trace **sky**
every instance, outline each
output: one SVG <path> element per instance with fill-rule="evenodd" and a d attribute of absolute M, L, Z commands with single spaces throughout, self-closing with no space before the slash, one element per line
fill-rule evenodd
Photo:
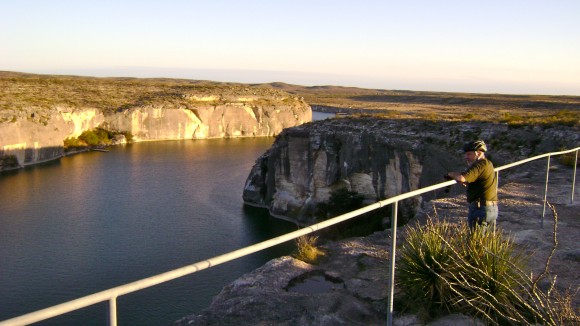
<path fill-rule="evenodd" d="M 0 70 L 36 73 L 92 76 L 161 77 L 248 83 L 279 82 L 308 86 L 329 85 L 398 90 L 516 94 L 580 95 L 580 0 L 490 0 L 482 1 L 460 0 L 396 0 L 211 0 L 199 1 L 158 0 L 73 0 L 0 0 Z"/>

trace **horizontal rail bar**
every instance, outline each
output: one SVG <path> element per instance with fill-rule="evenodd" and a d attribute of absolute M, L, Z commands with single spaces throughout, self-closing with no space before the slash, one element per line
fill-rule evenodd
<path fill-rule="evenodd" d="M 126 294 L 140 290 L 175 279 L 230 261 L 274 246 L 344 221 L 383 206 L 379 203 L 376 203 L 339 216 L 314 225 L 310 226 L 246 247 L 218 256 L 199 262 L 130 283 L 106 290 L 34 312 L 0 322 L 0 326 L 29 324 L 67 313 Z"/>
<path fill-rule="evenodd" d="M 545 157 L 561 155 L 569 153 L 576 152 L 580 150 L 580 147 L 576 147 L 578 148 L 557 152 L 555 152 L 543 154 L 526 159 L 515 162 L 510 164 L 504 165 L 495 169 L 497 171 L 505 170 L 506 169 L 519 165 L 532 161 L 540 159 Z"/>
<path fill-rule="evenodd" d="M 274 246 L 320 230 L 376 209 L 392 204 L 396 202 L 455 184 L 456 180 L 451 180 L 395 196 L 307 227 L 249 246 L 196 263 L 123 285 L 43 309 L 0 322 L 0 326 L 26 325 L 54 317 L 102 302 L 115 300 L 119 296 L 137 291 L 172 280 L 212 267 Z M 569 150 L 544 154 L 499 167 L 494 170 L 498 171 L 506 169 L 545 157 L 565 154 L 580 150 L 580 146 L 576 148 Z"/>

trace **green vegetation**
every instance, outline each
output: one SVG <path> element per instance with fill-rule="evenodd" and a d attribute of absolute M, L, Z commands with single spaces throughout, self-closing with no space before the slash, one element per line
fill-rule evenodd
<path fill-rule="evenodd" d="M 499 122 L 504 123 L 513 128 L 520 128 L 526 126 L 540 126 L 546 128 L 556 126 L 561 126 L 580 127 L 580 111 L 561 110 L 554 114 L 548 111 L 534 112 L 523 112 L 519 114 L 514 114 L 507 112 L 501 113 L 498 111 L 481 114 L 468 113 L 462 114 L 453 114 L 437 113 L 436 110 L 432 112 L 416 112 L 411 115 L 395 111 L 388 111 L 377 113 L 362 113 L 349 115 L 352 117 L 372 117 L 388 119 L 407 119 L 411 118 L 421 120 L 426 120 L 434 122 L 446 120 L 449 121 L 464 121 Z"/>
<path fill-rule="evenodd" d="M 571 153 L 564 154 L 557 156 L 558 160 L 564 165 L 568 167 L 574 167 L 575 163 L 576 165 L 580 164 L 580 158 L 577 158 L 577 154 L 575 152 Z"/>
<path fill-rule="evenodd" d="M 65 151 L 70 151 L 70 150 L 87 148 L 92 147 L 101 147 L 111 145 L 112 141 L 120 135 L 124 135 L 128 143 L 132 142 L 133 136 L 129 133 L 118 133 L 110 131 L 100 128 L 94 128 L 96 129 L 84 131 L 78 138 L 72 137 L 66 138 L 63 145 Z"/>
<path fill-rule="evenodd" d="M 341 188 L 332 192 L 328 203 L 320 204 L 318 208 L 319 212 L 318 211 L 319 220 L 325 220 L 330 217 L 334 217 L 357 209 L 362 207 L 364 197 L 356 192 L 347 190 L 346 188 Z"/>
<path fill-rule="evenodd" d="M 18 119 L 32 119 L 41 123 L 46 123 L 51 111 L 58 109 L 95 108 L 106 114 L 133 107 L 152 106 L 162 106 L 166 108 L 186 108 L 216 105 L 232 102 L 237 102 L 239 97 L 252 97 L 262 104 L 277 103 L 291 103 L 297 99 L 282 91 L 270 88 L 242 84 L 176 79 L 103 78 L 49 75 L 40 75 L 10 72 L 0 72 L 0 123 L 14 121 Z M 198 99 L 209 96 L 216 96 L 220 96 L 213 102 L 201 101 Z"/>
<path fill-rule="evenodd" d="M 506 111 L 499 120 L 500 122 L 507 123 L 509 126 L 516 127 L 524 125 L 539 125 L 544 127 L 548 127 L 557 125 L 572 126 L 580 126 L 580 111 L 560 110 L 555 114 L 550 112 L 530 114 L 525 115 L 521 114 L 513 114 Z"/>
<path fill-rule="evenodd" d="M 322 231 L 321 234 L 324 238 L 337 239 L 356 236 L 362 236 L 370 234 L 376 231 L 384 229 L 382 222 L 385 216 L 390 216 L 390 206 L 385 208 L 379 209 L 363 214 L 356 218 L 344 222 Z M 329 201 L 326 203 L 319 204 L 317 212 L 317 218 L 318 222 L 350 212 L 363 207 L 364 197 L 359 193 L 342 188 L 332 192 Z"/>
<path fill-rule="evenodd" d="M 85 148 L 89 146 L 88 145 L 77 138 L 73 137 L 68 138 L 64 139 L 64 143 L 63 146 L 65 151 L 75 149 Z"/>
<path fill-rule="evenodd" d="M 311 264 L 315 264 L 325 253 L 316 246 L 318 238 L 317 236 L 304 235 L 296 239 L 295 242 L 297 248 L 295 253 L 293 255 L 294 258 L 298 259 Z"/>
<path fill-rule="evenodd" d="M 0 171 L 5 169 L 9 169 L 18 167 L 19 165 L 17 157 L 14 155 L 2 155 L 4 156 L 0 156 Z"/>
<path fill-rule="evenodd" d="M 100 144 L 105 145 L 111 142 L 105 133 L 105 137 L 101 139 L 98 135 L 103 135 L 101 134 L 91 130 L 86 130 L 88 131 L 85 131 L 78 137 L 79 141 L 83 142 L 89 146 L 96 146 Z"/>
<path fill-rule="evenodd" d="M 307 103 L 316 106 L 328 108 L 332 112 L 332 108 L 338 109 L 342 112 L 356 110 L 357 114 L 362 114 L 358 111 L 368 111 L 365 114 L 388 118 L 421 119 L 436 121 L 446 120 L 455 121 L 483 121 L 496 122 L 501 121 L 512 124 L 530 124 L 580 126 L 580 97 L 576 96 L 525 95 L 429 92 L 401 90 L 367 89 L 353 87 L 325 86 L 306 87 L 279 83 L 263 85 L 279 89 L 303 97 Z"/>
<path fill-rule="evenodd" d="M 281 83 L 259 84 L 222 83 L 207 81 L 159 78 L 155 79 L 135 78 L 103 78 L 30 74 L 11 72 L 0 72 L 0 123 L 14 121 L 18 118 L 29 118 L 33 112 L 40 123 L 46 123 L 49 111 L 57 107 L 67 109 L 86 107 L 97 108 L 105 114 L 133 107 L 153 105 L 168 108 L 190 108 L 198 106 L 213 106 L 235 101 L 240 97 L 256 98 L 252 105 L 269 105 L 273 103 L 290 105 L 302 97 L 309 105 L 339 109 L 353 115 L 374 116 L 392 119 L 421 119 L 433 121 L 480 121 L 503 122 L 513 126 L 539 124 L 545 126 L 557 125 L 580 126 L 580 96 L 520 95 L 427 92 L 400 90 L 366 89 L 352 87 L 326 86 L 308 87 Z M 207 96 L 217 98 L 212 101 L 200 100 Z"/>
<path fill-rule="evenodd" d="M 526 270 L 526 263 L 523 251 L 516 248 L 511 239 L 500 232 L 485 232 L 480 228 L 471 233 L 466 224 L 451 224 L 445 221 L 431 219 L 424 225 L 417 225 L 407 229 L 404 242 L 399 251 L 398 267 L 396 277 L 403 297 L 401 309 L 410 308 L 426 319 L 450 312 L 461 312 L 484 319 L 491 324 L 500 325 L 528 324 L 557 325 L 571 324 L 580 320 L 570 305 L 571 300 L 560 295 L 552 288 L 549 293 L 542 292 L 536 285 L 540 277 L 534 279 Z"/>

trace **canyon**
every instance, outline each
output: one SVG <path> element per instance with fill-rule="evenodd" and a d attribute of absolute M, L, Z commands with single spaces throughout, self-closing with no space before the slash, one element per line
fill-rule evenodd
<path fill-rule="evenodd" d="M 34 75 L 0 72 L 0 83 L 3 92 L 0 104 L 0 164 L 0 169 L 17 168 L 59 158 L 66 154 L 63 144 L 65 139 L 79 136 L 82 132 L 99 128 L 122 135 L 129 135 L 134 142 L 168 140 L 277 136 L 283 129 L 312 121 L 311 107 L 301 98 L 278 90 L 240 85 L 221 85 L 209 83 L 196 83 L 187 81 L 90 78 Z M 127 140 L 122 136 L 116 142 L 121 143 Z"/>
<path fill-rule="evenodd" d="M 181 80 L 118 78 L 85 78 L 70 76 L 46 76 L 0 72 L 0 169 L 17 168 L 59 158 L 66 154 L 63 143 L 66 138 L 77 137 L 84 131 L 99 128 L 129 135 L 135 141 L 276 136 L 273 146 L 257 159 L 244 185 L 243 200 L 246 205 L 264 208 L 273 216 L 304 226 L 329 217 L 319 210 L 338 191 L 344 190 L 361 196 L 363 205 L 443 181 L 442 177 L 447 171 L 463 169 L 464 164 L 460 148 L 465 141 L 483 138 L 489 145 L 488 157 L 498 166 L 536 155 L 580 146 L 578 110 L 580 101 L 577 97 L 515 96 L 463 94 L 443 94 L 328 87 L 301 87 L 279 83 L 248 85 Z M 208 309 L 180 320 L 178 324 L 207 325 L 226 323 L 249 325 L 273 323 L 277 324 L 358 325 L 385 324 L 387 270 L 390 249 L 388 237 L 383 230 L 367 236 L 326 242 L 320 246 L 328 253 L 320 265 L 312 265 L 288 256 L 276 259 L 226 286 Z M 550 234 L 531 221 L 528 215 L 537 213 L 541 189 L 541 166 L 506 174 L 499 181 L 506 184 L 500 194 L 506 198 L 500 217 L 506 230 L 516 233 L 517 244 L 535 244 L 536 261 L 540 263 L 549 250 Z M 457 221 L 463 215 L 460 189 L 454 187 L 449 195 L 434 193 L 404 201 L 400 208 L 401 220 L 421 220 L 433 208 Z M 568 241 L 554 265 L 565 285 L 577 284 L 578 255 L 575 243 Z M 315 294 L 292 290 L 300 282 L 321 277 L 328 288 Z M 344 117 L 312 122 L 311 106 L 321 111 L 343 113 Z M 561 226 L 567 232 L 577 235 L 578 223 L 566 216 Z M 577 218 L 573 205 L 564 204 L 566 194 L 556 197 L 562 211 Z M 417 318 L 398 315 L 399 325 L 421 325 Z M 557 170 L 566 182 L 571 168 L 559 165 Z M 470 318 L 453 316 L 455 323 L 469 324 Z M 536 188 L 529 193 L 521 193 L 530 183 Z M 565 119 L 554 122 L 551 118 L 560 116 Z"/>

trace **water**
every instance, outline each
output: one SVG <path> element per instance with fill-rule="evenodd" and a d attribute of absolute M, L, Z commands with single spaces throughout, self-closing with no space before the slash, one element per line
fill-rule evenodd
<path fill-rule="evenodd" d="M 312 117 L 313 121 L 319 120 L 323 120 L 329 118 L 333 118 L 337 115 L 334 113 L 330 113 L 314 111 L 312 113 Z"/>
<path fill-rule="evenodd" d="M 109 153 L 93 152 L 80 154 L 17 171 L 0 173 L 0 321 L 200 261 L 295 230 L 296 226 L 287 222 L 270 218 L 264 210 L 244 208 L 241 197 L 245 180 L 254 162 L 272 144 L 273 138 L 152 142 L 113 147 Z M 228 283 L 272 258 L 289 253 L 294 245 L 289 243 L 268 250 L 141 291 L 118 298 L 118 316 L 120 325 L 167 325 L 180 318 L 209 306 L 212 298 Z M 104 325 L 107 319 L 107 302 L 40 323 L 40 325 Z"/>

